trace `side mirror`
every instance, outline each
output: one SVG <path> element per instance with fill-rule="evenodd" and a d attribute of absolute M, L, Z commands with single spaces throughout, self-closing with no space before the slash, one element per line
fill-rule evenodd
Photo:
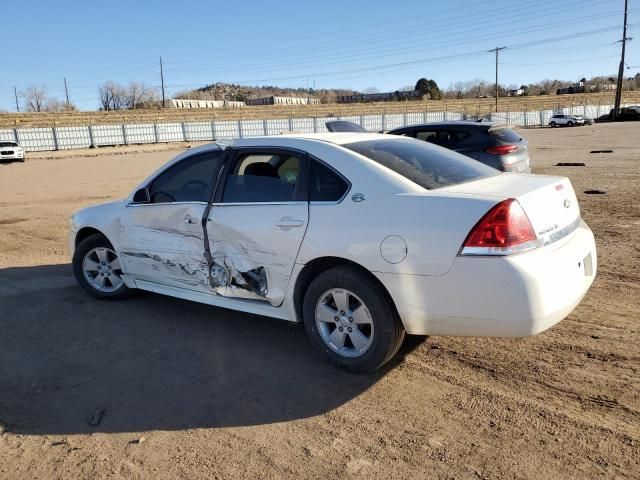
<path fill-rule="evenodd" d="M 133 203 L 140 204 L 146 203 L 150 203 L 150 193 L 148 188 L 144 187 L 135 192 L 134 196 L 133 197 Z"/>

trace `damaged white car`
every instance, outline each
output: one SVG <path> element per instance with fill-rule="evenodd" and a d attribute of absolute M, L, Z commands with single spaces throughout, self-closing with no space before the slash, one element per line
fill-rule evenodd
<path fill-rule="evenodd" d="M 141 289 L 236 310 L 304 323 L 313 344 L 334 362 L 355 371 L 375 370 L 394 356 L 406 335 L 524 336 L 539 333 L 568 316 L 586 293 L 596 274 L 596 251 L 593 234 L 581 218 L 574 190 L 567 178 L 503 173 L 454 152 L 415 139 L 363 133 L 276 136 L 239 140 L 231 145 L 211 144 L 184 152 L 145 180 L 127 199 L 81 210 L 71 218 L 70 242 L 75 278 L 86 291 L 99 298 L 121 297 L 131 289 Z"/>

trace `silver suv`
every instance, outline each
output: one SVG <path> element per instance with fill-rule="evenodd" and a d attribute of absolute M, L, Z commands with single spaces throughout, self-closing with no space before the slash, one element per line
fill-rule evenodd
<path fill-rule="evenodd" d="M 554 114 L 551 118 L 548 125 L 552 127 L 561 126 L 566 126 L 570 127 L 575 126 L 581 126 L 585 124 L 585 120 L 583 116 L 577 115 Z"/>

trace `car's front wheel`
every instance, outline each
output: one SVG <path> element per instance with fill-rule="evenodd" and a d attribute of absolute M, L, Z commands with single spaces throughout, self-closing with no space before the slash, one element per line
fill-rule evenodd
<path fill-rule="evenodd" d="M 549 125 L 553 128 L 556 127 L 557 123 L 556 125 L 556 122 L 552 121 Z"/>
<path fill-rule="evenodd" d="M 405 331 L 393 305 L 387 294 L 376 282 L 363 272 L 348 266 L 340 266 L 325 271 L 313 280 L 307 290 L 304 298 L 303 313 L 305 329 L 315 347 L 334 363 L 351 371 L 364 372 L 375 370 L 385 364 L 396 354 L 404 339 Z"/>
<path fill-rule="evenodd" d="M 129 292 L 122 278 L 122 271 L 119 258 L 110 242 L 103 235 L 95 234 L 86 238 L 76 247 L 73 258 L 73 273 L 80 286 L 92 296 L 102 299 L 123 297 Z"/>
<path fill-rule="evenodd" d="M 568 127 L 572 127 L 574 126 L 574 122 L 571 121 L 570 120 L 567 124 Z"/>

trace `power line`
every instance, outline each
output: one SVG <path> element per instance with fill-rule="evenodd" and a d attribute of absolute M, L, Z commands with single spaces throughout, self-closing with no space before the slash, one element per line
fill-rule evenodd
<path fill-rule="evenodd" d="M 555 23 L 536 26 L 525 30 L 519 29 L 512 30 L 498 34 L 492 34 L 474 38 L 471 43 L 468 39 L 468 35 L 457 38 L 453 41 L 437 42 L 428 44 L 431 48 L 426 49 L 422 48 L 403 50 L 400 52 L 405 55 L 414 52 L 420 52 L 440 50 L 444 47 L 460 46 L 472 44 L 477 45 L 480 41 L 487 40 L 485 41 L 500 39 L 507 37 L 512 33 L 522 34 L 540 31 L 555 27 Z M 274 68 L 272 61 L 268 64 L 270 72 L 285 71 L 291 71 L 294 67 L 306 69 L 305 75 L 309 75 L 309 68 L 313 68 L 319 66 L 324 67 L 328 65 L 352 64 L 354 60 L 365 60 L 371 58 L 397 57 L 399 52 L 397 46 L 393 46 L 390 53 L 386 54 L 384 49 L 382 51 L 375 51 L 370 55 L 359 55 L 337 56 L 337 58 L 344 57 L 345 61 L 334 61 L 319 63 L 315 62 L 297 63 L 280 63 Z M 227 74 L 238 75 L 243 69 L 221 69 L 217 68 L 215 73 L 219 76 Z M 203 73 L 197 74 L 197 70 L 189 69 L 189 74 L 181 74 L 178 79 L 198 78 L 207 73 Z M 254 68 L 245 69 L 245 73 L 261 72 L 265 69 L 254 64 Z M 595 33 L 615 30 L 617 27 L 613 26 L 606 29 L 598 29 Z M 584 36 L 584 34 L 594 32 L 594 30 L 589 30 L 570 35 Z M 539 43 L 533 42 L 528 42 L 532 45 L 536 45 Z M 574 24 L 578 22 L 575 19 L 570 23 Z M 295 77 L 298 78 L 302 77 L 302 75 Z M 516 48 L 520 48 L 519 44 Z"/>
<path fill-rule="evenodd" d="M 345 73 L 349 73 L 384 70 L 391 68 L 428 63 L 445 59 L 454 59 L 486 53 L 485 49 L 476 51 L 461 53 L 438 57 L 426 58 L 410 61 L 387 64 L 365 67 L 361 67 L 329 72 L 325 72 L 307 73 L 303 75 L 298 75 L 246 80 L 236 80 L 237 83 L 245 83 L 245 84 L 270 81 L 291 80 L 304 78 L 306 75 L 314 77 L 323 77 Z M 579 38 L 594 34 L 609 32 L 620 27 L 614 26 L 584 31 L 567 35 L 552 37 L 531 42 L 509 45 L 506 46 L 510 49 L 518 49 L 572 39 Z M 170 87 L 178 87 L 201 86 L 201 84 L 175 84 Z"/>

